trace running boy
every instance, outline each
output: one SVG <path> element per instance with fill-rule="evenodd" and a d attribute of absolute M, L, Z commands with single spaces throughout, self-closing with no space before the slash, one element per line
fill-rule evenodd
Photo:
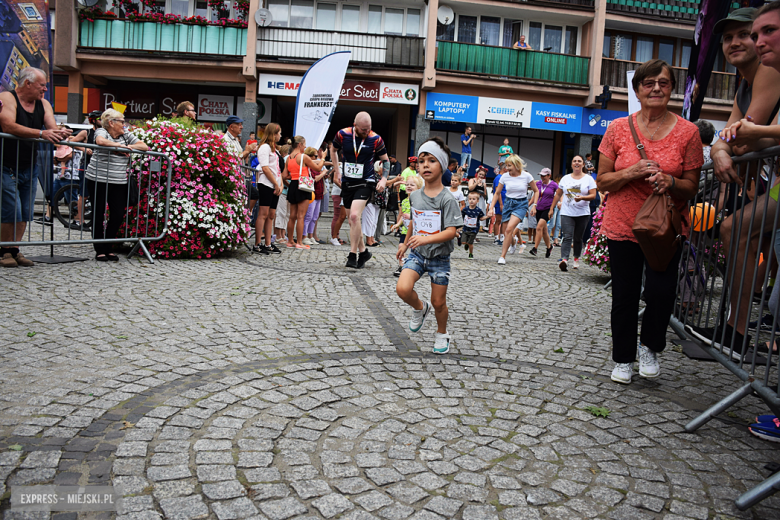
<path fill-rule="evenodd" d="M 473 245 L 479 230 L 479 221 L 488 220 L 488 218 L 481 209 L 477 206 L 479 198 L 478 193 L 472 192 L 468 198 L 468 206 L 462 210 L 463 223 L 462 240 L 464 244 L 464 249 L 469 251 L 469 258 L 473 260 Z"/>
<path fill-rule="evenodd" d="M 398 281 L 396 290 L 399 297 L 414 309 L 408 328 L 413 332 L 421 330 L 432 307 L 434 308 L 438 327 L 433 350 L 434 354 L 445 354 L 449 352 L 451 337 L 447 332 L 448 309 L 446 302 L 446 295 L 450 274 L 450 255 L 454 249 L 453 239 L 463 222 L 458 203 L 442 184 L 443 171 L 450 159 L 450 150 L 439 137 L 433 137 L 423 143 L 418 152 L 418 172 L 425 182 L 424 188 L 410 195 L 412 219 L 404 242 L 398 244 L 397 259 L 402 259 L 408 248 L 411 250 Z M 431 279 L 431 303 L 421 300 L 414 289 L 415 284 L 426 271 Z"/>

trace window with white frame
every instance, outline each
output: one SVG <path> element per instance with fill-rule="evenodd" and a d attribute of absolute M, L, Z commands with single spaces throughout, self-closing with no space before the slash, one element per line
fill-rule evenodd
<path fill-rule="evenodd" d="M 422 15 L 420 9 L 395 6 L 386 7 L 380 3 L 358 4 L 355 0 L 344 2 L 305 0 L 268 0 L 267 6 L 273 17 L 272 26 L 324 30 L 335 30 L 343 32 L 358 32 L 370 34 L 385 34 L 419 36 L 422 31 Z"/>
<path fill-rule="evenodd" d="M 219 16 L 217 12 L 213 12 L 208 6 L 207 0 L 155 0 L 154 4 L 160 12 L 167 14 L 175 14 L 183 18 L 198 15 L 215 21 Z M 226 0 L 225 4 L 228 8 L 228 17 L 237 19 L 238 15 L 233 8 L 233 2 Z M 116 13 L 120 8 L 109 0 L 107 7 L 113 9 Z M 290 0 L 285 1 L 281 0 L 285 3 L 289 3 Z M 268 0 L 272 3 L 276 0 Z"/>

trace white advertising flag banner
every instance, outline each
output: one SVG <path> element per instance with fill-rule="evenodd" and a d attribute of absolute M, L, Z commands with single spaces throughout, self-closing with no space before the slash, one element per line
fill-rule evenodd
<path fill-rule="evenodd" d="M 302 135 L 306 140 L 307 146 L 319 148 L 327 133 L 341 93 L 342 87 L 351 56 L 351 51 L 340 51 L 326 56 L 314 63 L 305 74 L 299 86 L 296 101 L 294 135 Z"/>
<path fill-rule="evenodd" d="M 482 124 L 495 124 L 505 126 L 513 126 L 526 128 L 530 127 L 532 107 L 531 109 L 532 102 L 526 101 L 479 97 L 477 116 L 477 123 Z"/>
<path fill-rule="evenodd" d="M 641 105 L 639 101 L 635 91 L 633 90 L 632 83 L 635 71 L 634 70 L 630 70 L 626 72 L 627 76 L 628 94 L 628 109 L 629 115 L 639 111 L 641 109 Z"/>
<path fill-rule="evenodd" d="M 235 115 L 233 114 L 235 98 L 232 96 L 208 95 L 199 95 L 198 99 L 198 103 L 196 107 L 198 121 L 204 121 L 223 122 L 231 115 Z"/>

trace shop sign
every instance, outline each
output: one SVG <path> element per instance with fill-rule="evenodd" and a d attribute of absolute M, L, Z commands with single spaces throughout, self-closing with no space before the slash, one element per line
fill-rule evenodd
<path fill-rule="evenodd" d="M 600 135 L 604 135 L 609 125 L 616 119 L 628 116 L 627 112 L 608 110 L 589 108 L 584 108 L 582 116 L 581 133 L 585 134 Z"/>
<path fill-rule="evenodd" d="M 232 96 L 206 95 L 199 95 L 196 108 L 198 121 L 205 121 L 224 122 L 233 113 L 235 98 Z"/>
<path fill-rule="evenodd" d="M 417 85 L 390 83 L 382 82 L 380 85 L 380 96 L 379 101 L 385 103 L 405 104 L 412 105 L 417 105 L 419 98 L 419 90 Z"/>
<path fill-rule="evenodd" d="M 440 121 L 468 122 L 477 123 L 478 103 L 480 98 L 472 96 L 465 96 L 428 92 L 426 99 L 426 119 Z"/>
<path fill-rule="evenodd" d="M 527 101 L 479 97 L 477 123 L 482 124 L 495 124 L 504 126 L 525 127 L 529 127 L 531 121 L 532 103 Z"/>
<path fill-rule="evenodd" d="M 568 132 L 581 133 L 582 107 L 578 107 L 565 105 L 557 105 L 533 102 L 532 109 L 530 126 L 533 128 Z"/>
<path fill-rule="evenodd" d="M 299 88 L 302 76 L 295 76 L 268 74 L 260 74 L 258 82 L 258 95 L 265 95 L 288 96 L 296 96 Z"/>
<path fill-rule="evenodd" d="M 157 108 L 157 99 L 152 97 L 140 96 L 129 99 L 123 97 L 109 92 L 102 92 L 102 101 L 103 111 L 112 108 L 112 102 L 116 102 L 121 103 L 127 106 L 124 115 L 129 118 L 151 118 L 160 113 Z M 166 98 L 162 101 L 164 106 L 169 107 L 173 104 L 172 98 Z M 170 113 L 163 115 L 169 115 Z"/>
<path fill-rule="evenodd" d="M 375 102 L 379 102 L 380 82 L 365 81 L 345 80 L 341 88 L 340 99 L 345 100 L 371 101 Z"/>

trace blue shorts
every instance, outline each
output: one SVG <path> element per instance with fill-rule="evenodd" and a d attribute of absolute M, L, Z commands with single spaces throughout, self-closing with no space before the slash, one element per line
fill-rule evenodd
<path fill-rule="evenodd" d="M 37 188 L 38 169 L 32 165 L 20 170 L 17 176 L 13 168 L 2 167 L 2 191 L 0 203 L 0 222 L 4 223 L 27 222 L 33 220 L 33 211 Z"/>
<path fill-rule="evenodd" d="M 438 285 L 447 286 L 449 282 L 450 272 L 450 255 L 443 256 L 439 256 L 429 259 L 425 259 L 414 250 L 410 250 L 409 254 L 403 265 L 403 269 L 412 269 L 421 277 L 427 272 L 431 279 L 431 283 Z"/>
<path fill-rule="evenodd" d="M 512 216 L 517 216 L 522 221 L 525 217 L 528 210 L 528 198 L 518 199 L 507 198 L 504 204 L 504 208 L 502 218 L 502 222 L 508 222 Z"/>
<path fill-rule="evenodd" d="M 496 204 L 494 208 L 494 215 L 499 217 L 502 216 L 502 212 L 503 212 L 502 208 L 502 204 L 500 202 Z M 506 202 L 504 199 L 503 201 L 502 201 L 505 206 Z"/>

